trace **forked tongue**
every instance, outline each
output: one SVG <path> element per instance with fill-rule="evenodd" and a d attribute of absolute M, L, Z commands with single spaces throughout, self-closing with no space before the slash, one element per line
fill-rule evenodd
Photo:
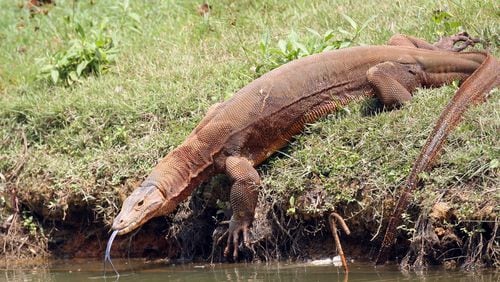
<path fill-rule="evenodd" d="M 109 261 L 109 262 L 112 267 L 112 268 L 116 274 L 117 278 L 118 277 L 120 276 L 118 272 L 114 266 L 111 260 L 110 253 L 111 247 L 114 240 L 116 236 L 119 231 L 117 230 L 115 230 L 111 235 L 108 241 L 105 253 L 104 260 L 104 277 L 106 274 L 106 262 Z"/>

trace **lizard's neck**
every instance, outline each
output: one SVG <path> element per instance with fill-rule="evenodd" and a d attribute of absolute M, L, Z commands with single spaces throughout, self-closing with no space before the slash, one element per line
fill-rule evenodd
<path fill-rule="evenodd" d="M 144 182 L 143 185 L 153 184 L 161 190 L 166 199 L 178 199 L 181 201 L 189 196 L 195 188 L 210 176 L 210 168 L 214 162 L 209 158 L 203 156 L 204 152 L 191 142 L 185 142 L 172 151 L 158 163 L 151 173 Z"/>

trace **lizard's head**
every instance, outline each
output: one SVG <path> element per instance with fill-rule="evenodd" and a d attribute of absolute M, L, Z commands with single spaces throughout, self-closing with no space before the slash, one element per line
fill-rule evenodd
<path fill-rule="evenodd" d="M 175 205 L 173 205 L 172 201 L 167 201 L 163 193 L 158 188 L 153 185 L 144 185 L 139 187 L 128 197 L 124 201 L 120 212 L 113 221 L 112 229 L 118 232 L 119 235 L 126 234 L 139 227 L 151 219 L 151 218 L 169 213 L 175 209 Z"/>

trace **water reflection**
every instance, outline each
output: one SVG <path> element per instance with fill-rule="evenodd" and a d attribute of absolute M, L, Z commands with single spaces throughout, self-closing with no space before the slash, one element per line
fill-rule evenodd
<path fill-rule="evenodd" d="M 350 265 L 351 271 L 348 276 L 344 274 L 342 268 L 331 265 L 315 266 L 305 263 L 242 264 L 195 264 L 175 265 L 163 263 L 148 263 L 141 260 L 115 260 L 115 265 L 120 273 L 119 281 L 198 281 L 202 282 L 221 281 L 253 281 L 346 281 L 408 281 L 467 282 L 478 281 L 483 282 L 500 281 L 500 274 L 490 270 L 476 273 L 456 271 L 446 271 L 442 269 L 431 269 L 418 274 L 413 272 L 405 273 L 400 272 L 396 266 L 387 266 L 375 268 L 372 264 L 354 263 Z M 73 261 L 57 262 L 46 268 L 15 268 L 1 270 L 0 281 L 115 281 L 116 277 L 111 276 L 111 271 L 103 278 L 102 261 L 72 260 Z"/>

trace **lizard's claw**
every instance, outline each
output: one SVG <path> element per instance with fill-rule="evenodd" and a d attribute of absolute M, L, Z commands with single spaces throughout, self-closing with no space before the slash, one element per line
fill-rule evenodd
<path fill-rule="evenodd" d="M 433 45 L 441 49 L 449 51 L 458 52 L 462 51 L 463 50 L 469 46 L 474 46 L 475 43 L 479 43 L 480 39 L 476 38 L 472 38 L 467 32 L 462 32 L 455 35 L 448 37 L 443 37 L 436 43 Z M 456 43 L 460 43 L 459 45 L 455 46 Z"/>
<path fill-rule="evenodd" d="M 228 232 L 228 237 L 226 246 L 224 250 L 224 257 L 228 257 L 232 242 L 233 248 L 233 259 L 237 260 L 238 256 L 238 249 L 240 234 L 241 232 L 243 235 L 243 243 L 245 247 L 249 247 L 250 242 L 249 239 L 249 229 L 251 224 L 251 220 L 240 220 L 232 219 L 230 222 Z"/>

